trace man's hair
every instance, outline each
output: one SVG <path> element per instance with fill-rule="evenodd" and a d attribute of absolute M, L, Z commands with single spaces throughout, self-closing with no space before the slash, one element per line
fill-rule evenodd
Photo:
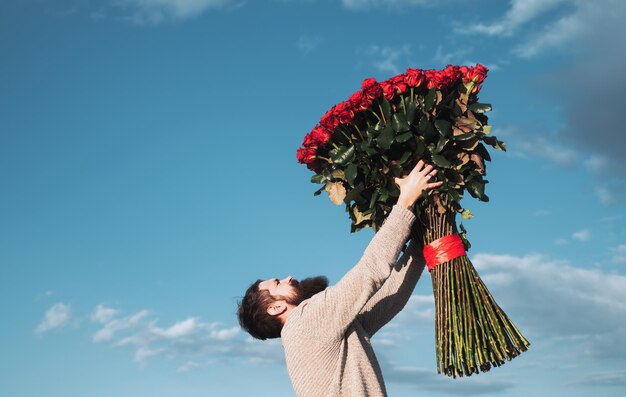
<path fill-rule="evenodd" d="M 270 338 L 279 338 L 283 326 L 279 318 L 271 315 L 267 311 L 268 306 L 276 300 L 266 289 L 260 290 L 258 287 L 262 280 L 258 280 L 247 289 L 238 309 L 238 317 L 241 327 L 245 329 L 249 334 L 255 338 L 263 340 Z"/>

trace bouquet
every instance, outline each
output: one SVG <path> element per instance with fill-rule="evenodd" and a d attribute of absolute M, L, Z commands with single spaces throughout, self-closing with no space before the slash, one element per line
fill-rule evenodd
<path fill-rule="evenodd" d="M 492 110 L 490 105 L 478 102 L 478 95 L 488 70 L 478 63 L 475 67 L 448 65 L 444 70 L 424 70 L 412 68 L 383 82 L 370 78 L 363 81 L 361 89 L 326 112 L 315 127 L 305 136 L 302 146 L 297 151 L 297 159 L 315 173 L 310 182 L 323 185 L 314 194 L 326 191 L 333 204 L 344 205 L 351 220 L 351 233 L 371 226 L 376 233 L 400 195 L 393 178 L 405 176 L 421 158 L 438 169 L 437 179 L 444 182 L 438 189 L 429 191 L 418 200 L 414 208 L 417 218 L 411 234 L 422 247 L 432 279 L 436 313 L 435 330 L 437 372 L 453 377 L 488 371 L 493 366 L 499 366 L 528 349 L 529 343 L 497 304 L 465 254 L 470 247 L 464 226 L 460 225 L 461 233 L 457 230 L 456 213 L 469 220 L 473 215 L 460 204 L 465 192 L 482 201 L 489 201 L 485 191 L 486 161 L 492 160 L 485 145 L 506 151 L 505 143 L 489 135 L 491 129 L 485 112 Z"/>

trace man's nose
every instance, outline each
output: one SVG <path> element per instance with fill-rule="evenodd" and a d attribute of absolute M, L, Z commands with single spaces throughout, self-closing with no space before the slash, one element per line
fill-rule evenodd
<path fill-rule="evenodd" d="M 293 278 L 292 276 L 289 276 L 287 277 L 281 281 L 287 283 L 290 284 Z"/>

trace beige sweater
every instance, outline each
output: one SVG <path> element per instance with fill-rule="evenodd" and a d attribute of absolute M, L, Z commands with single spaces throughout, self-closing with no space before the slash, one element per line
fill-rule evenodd
<path fill-rule="evenodd" d="M 381 371 L 369 339 L 405 306 L 424 268 L 424 261 L 412 242 L 403 257 L 396 261 L 409 236 L 411 226 L 416 217 L 412 212 L 400 206 L 394 206 L 385 223 L 371 241 L 357 264 L 336 284 L 306 300 L 292 310 L 281 332 L 281 338 L 285 353 L 287 369 L 297 397 L 358 397 L 387 396 Z"/>

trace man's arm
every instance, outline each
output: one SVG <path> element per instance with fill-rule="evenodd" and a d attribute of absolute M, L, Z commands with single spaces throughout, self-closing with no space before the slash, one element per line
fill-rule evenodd
<path fill-rule="evenodd" d="M 306 319 L 307 332 L 320 339 L 337 339 L 342 337 L 346 330 L 357 317 L 370 298 L 378 291 L 389 276 L 399 254 L 409 236 L 411 226 L 415 219 L 415 215 L 410 210 L 396 204 L 385 222 L 376 235 L 372 239 L 358 263 L 336 284 L 313 296 L 302 309 L 302 317 Z"/>
<path fill-rule="evenodd" d="M 425 266 L 425 261 L 418 244 L 412 239 L 408 247 L 405 252 L 400 258 L 394 267 L 389 278 L 385 282 L 380 290 L 376 292 L 364 307 L 359 317 L 359 320 L 370 337 L 397 315 L 404 307 L 408 301 L 422 273 Z"/>
<path fill-rule="evenodd" d="M 304 320 L 307 334 L 322 340 L 336 340 L 342 337 L 347 329 L 356 319 L 369 299 L 378 291 L 389 276 L 401 250 L 409 236 L 415 216 L 410 209 L 425 190 L 441 186 L 442 182 L 429 183 L 428 180 L 438 172 L 429 165 L 425 166 L 421 159 L 405 178 L 395 178 L 395 182 L 401 188 L 397 203 L 393 208 L 383 225 L 373 238 L 358 263 L 335 285 L 313 296 L 300 307 L 300 316 Z M 290 325 L 288 318 L 286 326 Z"/>

